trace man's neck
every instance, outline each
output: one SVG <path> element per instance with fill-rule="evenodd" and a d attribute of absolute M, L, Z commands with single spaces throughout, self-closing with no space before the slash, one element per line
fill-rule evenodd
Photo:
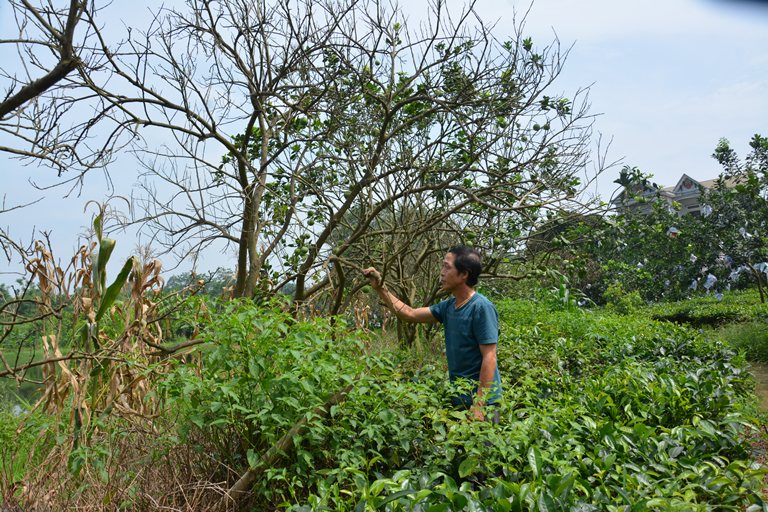
<path fill-rule="evenodd" d="M 465 285 L 456 289 L 452 291 L 455 298 L 455 303 L 457 304 L 465 302 L 476 292 L 471 286 Z"/>

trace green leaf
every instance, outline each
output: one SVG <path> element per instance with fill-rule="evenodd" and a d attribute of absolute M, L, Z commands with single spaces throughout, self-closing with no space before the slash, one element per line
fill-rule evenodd
<path fill-rule="evenodd" d="M 417 503 L 434 493 L 431 489 L 423 489 L 414 495 L 413 500 L 414 503 Z"/>
<path fill-rule="evenodd" d="M 80 451 L 76 451 L 71 454 L 68 461 L 69 471 L 76 476 L 78 476 L 82 468 L 85 463 L 85 459 Z"/>
<path fill-rule="evenodd" d="M 469 457 L 460 464 L 459 469 L 459 475 L 461 478 L 465 478 L 475 472 L 479 464 L 479 460 L 475 457 Z"/>
<path fill-rule="evenodd" d="M 597 430 L 597 425 L 596 423 L 591 417 L 587 416 L 582 416 L 583 423 L 593 432 Z"/>
<path fill-rule="evenodd" d="M 450 476 L 446 475 L 444 479 L 443 486 L 446 490 L 451 491 L 458 491 L 458 487 L 454 479 Z"/>
<path fill-rule="evenodd" d="M 561 500 L 567 497 L 570 493 L 576 478 L 576 475 L 573 473 L 568 473 L 563 476 L 555 490 L 555 496 Z"/>
<path fill-rule="evenodd" d="M 100 213 L 94 218 L 93 225 L 96 236 L 98 240 L 101 240 L 103 235 L 103 216 L 102 214 L 103 210 L 100 210 Z"/>
<path fill-rule="evenodd" d="M 551 495 L 547 492 L 542 492 L 538 500 L 538 508 L 540 512 L 554 512 L 557 508 L 554 500 Z"/>
<path fill-rule="evenodd" d="M 529 450 L 527 456 L 530 467 L 531 466 L 534 476 L 541 479 L 542 471 L 542 460 L 540 450 L 536 446 L 532 446 Z"/>
<path fill-rule="evenodd" d="M 368 489 L 368 495 L 373 496 L 378 496 L 383 491 L 386 484 L 389 483 L 393 483 L 393 481 L 388 479 L 379 479 L 372 483 Z"/>
<path fill-rule="evenodd" d="M 116 279 L 109 287 L 103 297 L 96 316 L 97 323 L 109 309 L 115 301 L 126 282 L 129 274 L 137 261 L 133 255 L 125 263 L 121 271 Z"/>
<path fill-rule="evenodd" d="M 253 449 L 248 449 L 247 452 L 247 460 L 249 468 L 254 468 L 257 466 L 259 457 Z"/>
<path fill-rule="evenodd" d="M 414 489 L 406 489 L 394 493 L 390 495 L 385 499 L 379 503 L 377 508 L 382 508 L 386 504 L 396 500 L 402 497 L 407 496 L 416 492 Z"/>
<path fill-rule="evenodd" d="M 531 51 L 532 47 L 532 38 L 528 37 L 523 40 L 523 48 L 527 51 Z"/>
<path fill-rule="evenodd" d="M 198 414 L 194 414 L 189 417 L 189 418 L 191 422 L 199 428 L 203 428 L 203 427 L 205 423 L 204 418 L 202 415 Z"/>
<path fill-rule="evenodd" d="M 99 239 L 99 249 L 97 254 L 96 263 L 94 267 L 94 282 L 98 287 L 98 293 L 102 293 L 105 285 L 106 275 L 106 266 L 116 245 L 116 241 L 113 239 Z"/>

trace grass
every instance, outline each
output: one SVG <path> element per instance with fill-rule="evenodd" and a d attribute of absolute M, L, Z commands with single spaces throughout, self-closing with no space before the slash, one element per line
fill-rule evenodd
<path fill-rule="evenodd" d="M 737 350 L 744 352 L 747 360 L 755 362 L 768 363 L 768 324 L 762 321 L 753 321 L 744 323 L 726 324 L 714 330 L 717 335 Z"/>

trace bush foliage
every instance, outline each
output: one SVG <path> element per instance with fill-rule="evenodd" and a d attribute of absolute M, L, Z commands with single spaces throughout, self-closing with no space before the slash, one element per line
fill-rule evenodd
<path fill-rule="evenodd" d="M 628 292 L 638 292 L 646 301 L 677 300 L 706 293 L 720 293 L 757 284 L 762 303 L 767 301 L 766 282 L 768 270 L 768 138 L 755 134 L 749 143 L 751 149 L 742 162 L 727 140 L 721 139 L 712 155 L 724 169 L 712 187 L 699 189 L 699 214 L 687 214 L 683 206 L 664 197 L 664 191 L 637 168 L 624 166 L 616 183 L 623 187 L 620 200 L 628 205 L 618 215 L 604 219 L 602 224 L 580 226 L 572 230 L 571 237 L 581 230 L 593 243 L 587 244 L 581 257 L 584 268 L 599 264 L 600 273 L 590 284 L 593 301 L 601 301 L 600 293 L 617 282 Z"/>
<path fill-rule="evenodd" d="M 174 365 L 155 392 L 163 398 L 168 413 L 154 420 L 155 437 L 105 418 L 89 447 L 80 447 L 78 472 L 69 469 L 56 487 L 56 502 L 84 505 L 107 488 L 125 511 L 161 505 L 173 509 L 210 506 L 248 468 L 261 470 L 246 505 L 256 510 L 537 510 L 710 510 L 714 505 L 725 511 L 764 506 L 758 491 L 763 471 L 753 462 L 743 435 L 749 427 L 741 405 L 752 384 L 743 358 L 722 343 L 686 326 L 649 320 L 645 314 L 621 315 L 519 301 L 498 302 L 502 324 L 498 358 L 505 388 L 500 425 L 468 421 L 466 413 L 449 408 L 445 362 L 438 350 L 418 361 L 405 349 L 386 349 L 377 337 L 349 330 L 339 319 L 294 320 L 279 302 L 263 308 L 238 301 L 213 305 L 199 336 L 209 340 Z M 307 427 L 296 434 L 291 448 L 262 468 L 264 454 L 295 424 L 305 420 Z M 346 398 L 322 415 L 313 414 L 331 395 L 352 384 Z M 39 421 L 26 424 L 25 439 L 33 439 Z M 172 473 L 165 486 L 162 471 Z"/>
<path fill-rule="evenodd" d="M 654 319 L 675 322 L 695 327 L 710 326 L 716 327 L 727 323 L 764 322 L 768 320 L 768 304 L 760 302 L 758 291 L 753 289 L 727 293 L 719 297 L 713 294 L 689 300 L 674 302 L 660 302 L 643 308 L 644 313 Z"/>

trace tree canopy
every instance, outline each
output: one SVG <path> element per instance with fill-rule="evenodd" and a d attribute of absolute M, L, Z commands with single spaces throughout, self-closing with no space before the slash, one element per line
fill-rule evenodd
<path fill-rule="evenodd" d="M 679 205 L 669 204 L 665 200 L 650 198 L 650 211 L 639 209 L 618 215 L 604 229 L 593 233 L 597 241 L 588 252 L 601 262 L 603 270 L 601 290 L 612 283 L 619 283 L 625 291 L 638 291 L 646 300 L 677 299 L 696 293 L 719 293 L 727 289 L 754 283 L 760 288 L 761 296 L 765 301 L 764 287 L 768 273 L 768 139 L 756 134 L 750 141 L 750 151 L 742 161 L 726 139 L 721 139 L 712 156 L 724 167 L 714 187 L 700 190 L 701 215 L 680 215 Z M 645 187 L 651 181 L 637 169 L 626 169 L 620 181 L 626 191 Z"/>
<path fill-rule="evenodd" d="M 525 36 L 521 19 L 514 32 L 499 39 L 470 6 L 450 14 L 442 0 L 430 5 L 430 15 L 419 25 L 409 24 L 399 7 L 376 0 L 303 0 L 275 2 L 192 0 L 182 8 L 159 7 L 147 27 L 131 29 L 120 41 L 99 23 L 99 11 L 87 10 L 88 70 L 65 77 L 70 96 L 41 95 L 35 100 L 43 126 L 57 121 L 63 132 L 78 130 L 72 148 L 101 147 L 103 156 L 128 147 L 142 165 L 141 190 L 133 196 L 133 222 L 142 224 L 158 245 L 182 258 L 194 258 L 213 245 L 237 253 L 235 296 L 270 295 L 290 287 L 297 302 L 327 297 L 335 312 L 364 281 L 350 271 L 374 264 L 398 281 L 401 291 L 413 301 L 429 301 L 437 290 L 428 283 L 417 294 L 406 276 L 424 274 L 451 244 L 462 242 L 479 246 L 487 255 L 491 272 L 522 246 L 521 241 L 552 211 L 582 208 L 585 185 L 600 168 L 591 161 L 592 125 L 585 89 L 566 97 L 551 90 L 567 55 L 557 40 L 541 46 Z M 93 112 L 85 125 L 64 115 L 87 106 Z M 86 163 L 72 160 L 72 169 L 87 170 Z"/>

